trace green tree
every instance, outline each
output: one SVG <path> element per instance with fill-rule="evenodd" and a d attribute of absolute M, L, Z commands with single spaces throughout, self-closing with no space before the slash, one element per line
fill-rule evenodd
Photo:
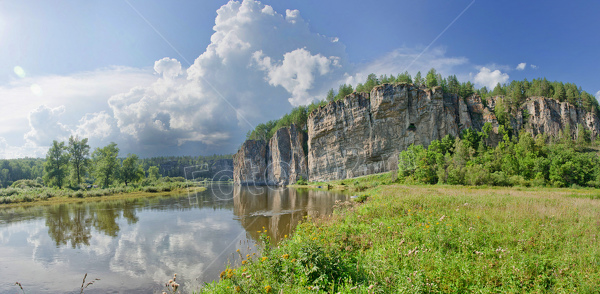
<path fill-rule="evenodd" d="M 431 68 L 427 74 L 426 77 L 426 84 L 428 88 L 432 88 L 438 85 L 437 75 L 436 74 L 436 70 L 433 68 Z"/>
<path fill-rule="evenodd" d="M 334 100 L 335 96 L 335 94 L 333 88 L 329 90 L 326 97 L 326 101 L 331 102 Z"/>
<path fill-rule="evenodd" d="M 566 93 L 563 83 L 557 83 L 555 87 L 555 90 L 553 98 L 561 102 L 565 101 L 566 99 Z"/>
<path fill-rule="evenodd" d="M 160 177 L 159 168 L 156 166 L 150 166 L 148 169 L 148 178 L 154 181 L 158 180 Z"/>
<path fill-rule="evenodd" d="M 424 84 L 424 79 L 423 81 L 422 75 L 420 71 L 418 71 L 414 79 L 414 82 L 415 86 L 420 87 Z"/>
<path fill-rule="evenodd" d="M 69 144 L 67 150 L 69 154 L 70 160 L 70 164 L 71 178 L 73 183 L 77 185 L 81 184 L 83 178 L 87 172 L 90 162 L 89 156 L 90 152 L 90 147 L 87 143 L 89 138 L 80 139 L 77 137 L 70 136 L 69 140 Z"/>
<path fill-rule="evenodd" d="M 404 83 L 411 84 L 413 83 L 411 75 L 407 72 L 409 71 L 405 71 L 405 72 L 397 75 L 396 81 L 399 83 Z"/>
<path fill-rule="evenodd" d="M 61 189 L 67 176 L 68 168 L 69 157 L 66 151 L 65 143 L 54 140 L 52 146 L 49 150 L 46 156 L 46 161 L 44 164 L 44 172 L 45 170 L 44 179 L 48 186 L 57 186 Z"/>
<path fill-rule="evenodd" d="M 366 81 L 364 85 L 364 92 L 370 93 L 372 89 L 376 86 L 380 84 L 380 82 L 377 78 L 375 74 L 371 73 L 372 74 L 369 74 Z"/>
<path fill-rule="evenodd" d="M 92 160 L 95 167 L 94 174 L 97 180 L 101 180 L 100 181 L 104 187 L 108 187 L 110 184 L 117 176 L 119 167 L 117 157 L 118 157 L 119 149 L 116 143 L 112 142 L 110 144 L 102 148 L 96 148 L 92 155 Z"/>
<path fill-rule="evenodd" d="M 126 187 L 130 182 L 136 182 L 140 180 L 144 177 L 144 172 L 138 161 L 138 156 L 135 154 L 128 154 L 127 158 L 124 159 L 119 174 L 119 178 L 121 182 L 125 183 Z"/>

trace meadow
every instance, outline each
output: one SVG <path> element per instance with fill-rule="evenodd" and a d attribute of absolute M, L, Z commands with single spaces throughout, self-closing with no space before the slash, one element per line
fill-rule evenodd
<path fill-rule="evenodd" d="M 378 175 L 331 183 L 323 189 L 348 189 L 361 190 L 355 200 L 336 204 L 336 212 L 331 216 L 306 220 L 298 226 L 294 234 L 278 244 L 271 244 L 264 233 L 260 254 L 244 256 L 240 253 L 221 274 L 219 281 L 206 285 L 199 293 L 491 293 L 544 293 L 551 292 L 598 293 L 600 284 L 600 191 L 589 189 L 425 185 L 395 185 L 389 175 Z"/>

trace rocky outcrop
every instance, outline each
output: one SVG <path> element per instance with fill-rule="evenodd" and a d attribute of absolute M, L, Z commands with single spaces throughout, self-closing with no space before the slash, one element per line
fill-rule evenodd
<path fill-rule="evenodd" d="M 304 179 L 308 179 L 308 170 L 305 153 L 303 146 L 306 141 L 306 135 L 294 125 L 290 127 L 282 128 L 278 130 L 270 140 L 268 146 L 269 153 L 267 157 L 267 183 L 270 185 L 276 185 L 281 186 L 296 182 L 301 175 Z"/>
<path fill-rule="evenodd" d="M 281 186 L 296 182 L 301 177 L 308 179 L 308 170 L 304 147 L 307 139 L 305 133 L 294 126 L 278 129 L 268 143 L 262 140 L 249 140 L 245 142 L 234 156 L 234 183 L 244 185 L 272 185 Z"/>
<path fill-rule="evenodd" d="M 526 112 L 526 116 L 521 124 L 515 126 L 519 129 L 523 127 L 534 135 L 542 133 L 550 134 L 556 136 L 561 130 L 565 130 L 567 123 L 571 131 L 571 135 L 574 137 L 577 131 L 577 126 L 580 125 L 591 131 L 593 137 L 598 136 L 600 129 L 600 122 L 597 113 L 589 112 L 582 108 L 576 107 L 566 102 L 560 102 L 554 99 L 542 97 L 532 97 L 527 99 L 522 107 Z"/>
<path fill-rule="evenodd" d="M 433 140 L 440 139 L 449 134 L 455 136 L 463 129 L 473 126 L 466 102 L 454 95 L 444 95 L 439 87 L 428 90 L 419 89 L 411 85 L 390 85 L 386 84 L 374 88 L 370 94 L 362 93 L 355 93 L 343 99 L 320 108 L 311 113 L 308 120 L 308 157 L 309 179 L 313 181 L 324 181 L 354 177 L 389 171 L 396 167 L 399 153 L 411 144 L 422 144 L 426 146 Z"/>
<path fill-rule="evenodd" d="M 325 181 L 348 178 L 389 171 L 397 168 L 398 154 L 412 144 L 430 145 L 431 141 L 441 139 L 447 135 L 458 136 L 462 130 L 469 128 L 480 131 L 489 123 L 489 134 L 488 143 L 497 144 L 502 138 L 494 110 L 504 97 L 500 96 L 488 98 L 484 101 L 476 95 L 465 98 L 443 93 L 440 87 L 425 89 L 408 84 L 386 84 L 375 87 L 370 93 L 353 93 L 338 101 L 332 102 L 313 111 L 307 121 L 307 137 L 294 126 L 278 130 L 270 141 L 246 141 L 234 158 L 234 181 L 239 184 L 256 184 L 283 185 L 295 182 L 301 176 L 312 181 Z M 595 138 L 600 132 L 600 121 L 596 112 L 589 112 L 568 103 L 542 97 L 531 97 L 512 113 L 510 124 L 517 133 L 523 128 L 534 135 L 544 133 L 555 137 L 569 124 L 573 136 L 576 132 L 578 124 L 589 130 Z M 307 151 L 302 147 L 307 140 Z"/>
<path fill-rule="evenodd" d="M 261 140 L 247 140 L 242 145 L 238 151 L 234 156 L 233 160 L 234 164 L 234 171 L 233 175 L 234 183 L 244 185 L 267 185 L 266 177 L 267 163 L 267 145 L 265 141 Z"/>

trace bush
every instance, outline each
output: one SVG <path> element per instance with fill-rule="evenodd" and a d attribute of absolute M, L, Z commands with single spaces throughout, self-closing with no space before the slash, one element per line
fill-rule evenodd
<path fill-rule="evenodd" d="M 307 182 L 301 175 L 296 183 L 298 185 L 307 185 Z"/>

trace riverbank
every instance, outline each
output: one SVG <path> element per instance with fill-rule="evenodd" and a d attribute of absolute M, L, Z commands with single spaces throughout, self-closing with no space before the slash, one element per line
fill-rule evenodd
<path fill-rule="evenodd" d="M 24 207 L 40 205 L 50 205 L 68 203 L 75 203 L 95 201 L 115 200 L 162 196 L 166 196 L 186 192 L 198 192 L 205 191 L 206 187 L 187 187 L 178 185 L 176 186 L 153 186 L 143 187 L 137 190 L 130 190 L 119 188 L 98 189 L 86 191 L 73 191 L 60 193 L 56 193 L 57 196 L 52 196 L 48 197 L 48 194 L 52 195 L 50 191 L 56 191 L 52 190 L 40 191 L 39 197 L 31 197 L 24 200 L 6 203 L 0 203 L 0 209 L 14 207 Z M 44 196 L 40 193 L 47 193 Z"/>
<path fill-rule="evenodd" d="M 276 246 L 265 246 L 261 256 L 240 256 L 221 274 L 220 281 L 207 285 L 200 293 L 313 293 L 318 292 L 345 293 L 438 292 L 448 293 L 481 292 L 568 292 L 588 293 L 597 291 L 600 284 L 600 192 L 592 189 L 522 188 L 447 186 L 409 186 L 393 184 L 389 175 L 376 175 L 362 178 L 329 183 L 328 189 L 365 189 L 357 195 L 363 203 L 352 202 L 338 203 L 333 216 L 308 220 L 298 226 L 296 232 Z M 324 189 L 326 183 L 300 186 Z"/>

